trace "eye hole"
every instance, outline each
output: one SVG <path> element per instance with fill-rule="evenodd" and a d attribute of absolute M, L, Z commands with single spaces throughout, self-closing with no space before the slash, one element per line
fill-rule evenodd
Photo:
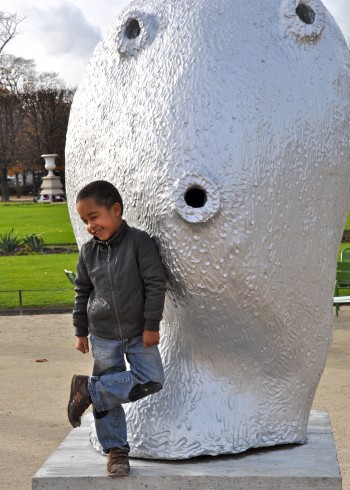
<path fill-rule="evenodd" d="M 296 8 L 296 13 L 300 19 L 300 20 L 306 24 L 313 24 L 315 20 L 315 13 L 313 9 L 308 5 L 304 3 L 300 2 Z"/>
<path fill-rule="evenodd" d="M 207 194 L 205 190 L 203 188 L 199 187 L 190 187 L 186 192 L 184 196 L 186 204 L 191 207 L 194 208 L 200 208 L 204 206 L 207 200 Z"/>
<path fill-rule="evenodd" d="M 141 30 L 140 25 L 137 19 L 132 18 L 127 21 L 125 32 L 126 37 L 131 40 L 137 38 L 140 34 Z"/>
<path fill-rule="evenodd" d="M 215 183 L 206 176 L 195 172 L 190 172 L 181 176 L 177 182 L 175 182 L 173 187 L 175 208 L 179 215 L 186 221 L 190 223 L 205 223 L 219 212 L 220 208 L 220 195 L 219 190 Z"/>

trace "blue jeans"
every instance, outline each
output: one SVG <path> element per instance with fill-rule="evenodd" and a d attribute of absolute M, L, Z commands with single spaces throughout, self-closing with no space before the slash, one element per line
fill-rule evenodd
<path fill-rule="evenodd" d="M 88 382 L 89 390 L 92 399 L 94 410 L 96 431 L 100 444 L 105 452 L 116 447 L 129 450 L 127 439 L 127 431 L 124 411 L 121 404 L 130 402 L 128 396 L 131 390 L 137 385 L 151 382 L 164 383 L 164 375 L 162 363 L 157 345 L 145 348 L 143 344 L 142 335 L 129 339 L 119 340 L 102 338 L 95 335 L 91 335 L 92 354 L 94 359 L 93 373 Z M 130 370 L 126 370 L 125 356 L 130 366 Z"/>

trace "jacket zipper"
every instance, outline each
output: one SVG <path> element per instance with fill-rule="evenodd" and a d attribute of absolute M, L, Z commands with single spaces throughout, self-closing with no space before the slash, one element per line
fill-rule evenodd
<path fill-rule="evenodd" d="M 120 339 L 123 340 L 123 337 L 121 328 L 121 324 L 118 310 L 113 292 L 113 287 L 111 273 L 110 260 L 111 252 L 111 248 L 110 244 L 106 241 L 107 247 L 107 259 L 108 267 L 107 265 L 108 274 L 108 278 L 110 286 L 112 297 L 114 309 L 118 324 L 119 329 Z M 115 263 L 117 263 L 118 257 L 118 251 L 117 253 Z"/>

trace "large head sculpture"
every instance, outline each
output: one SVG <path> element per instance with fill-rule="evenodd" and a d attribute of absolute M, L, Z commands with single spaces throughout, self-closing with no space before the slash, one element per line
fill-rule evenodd
<path fill-rule="evenodd" d="M 338 28 L 320 0 L 215 0 L 146 0 L 133 2 L 117 19 L 95 51 L 74 99 L 67 140 L 67 188 L 73 225 L 79 244 L 88 238 L 73 208 L 78 189 L 94 179 L 112 180 L 123 196 L 128 224 L 147 230 L 157 241 L 168 276 L 168 290 L 162 330 L 162 350 L 167 380 L 164 390 L 127 408 L 132 455 L 175 459 L 207 454 L 235 453 L 253 447 L 304 441 L 310 407 L 325 361 L 331 339 L 332 301 L 338 247 L 349 204 L 349 109 L 350 103 L 349 52 Z"/>

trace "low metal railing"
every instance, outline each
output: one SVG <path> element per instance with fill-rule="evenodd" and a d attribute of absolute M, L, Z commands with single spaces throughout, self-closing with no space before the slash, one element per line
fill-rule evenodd
<path fill-rule="evenodd" d="M 23 315 L 24 305 L 24 293 L 31 292 L 63 292 L 72 291 L 70 292 L 74 293 L 74 289 L 72 288 L 63 288 L 59 289 L 55 288 L 57 289 L 20 289 L 4 290 L 0 290 L 0 293 L 13 293 L 11 294 L 17 293 L 18 295 L 19 311 L 21 315 Z M 35 308 L 40 308 L 38 307 L 32 307 Z M 0 310 L 1 312 L 1 308 L 0 306 Z M 73 300 L 72 303 L 73 305 Z"/>

